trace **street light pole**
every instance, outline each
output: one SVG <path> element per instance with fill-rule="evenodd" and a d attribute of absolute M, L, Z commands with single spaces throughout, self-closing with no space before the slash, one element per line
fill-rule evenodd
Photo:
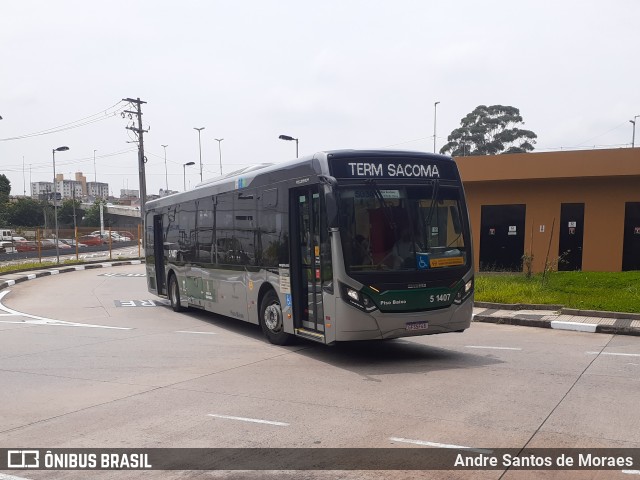
<path fill-rule="evenodd" d="M 220 170 L 220 174 L 222 177 L 222 168 L 221 151 L 221 143 L 224 139 L 223 138 L 217 139 L 217 138 L 214 140 L 218 141 L 219 145 L 219 154 Z"/>
<path fill-rule="evenodd" d="M 183 191 L 186 191 L 186 166 L 196 165 L 195 164 L 195 162 L 188 162 L 183 164 Z"/>
<path fill-rule="evenodd" d="M 286 135 L 281 135 L 280 134 L 279 139 L 287 141 L 295 141 L 296 143 L 296 158 L 298 158 L 298 138 L 296 138 Z"/>
<path fill-rule="evenodd" d="M 205 127 L 201 127 L 201 128 L 194 127 L 194 129 L 198 131 L 199 147 L 199 152 L 200 172 L 200 180 L 202 183 L 203 177 L 202 165 L 201 146 L 201 130 L 205 129 Z"/>
<path fill-rule="evenodd" d="M 94 182 L 96 185 L 95 187 L 97 192 L 97 179 L 96 160 L 96 151 L 98 151 L 94 149 L 93 153 L 94 171 Z"/>
<path fill-rule="evenodd" d="M 166 191 L 168 191 L 168 177 L 167 166 L 166 147 L 169 145 L 161 145 L 164 149 L 164 155 L 165 171 L 166 187 Z M 167 194 L 166 192 L 165 195 Z"/>
<path fill-rule="evenodd" d="M 632 148 L 634 148 L 635 144 L 635 134 L 636 120 L 640 115 L 636 115 L 633 120 L 629 120 L 633 125 L 632 144 Z"/>
<path fill-rule="evenodd" d="M 61 146 L 52 150 L 53 162 L 54 184 L 54 210 L 55 228 L 56 260 L 57 265 L 60 263 L 59 254 L 59 247 L 58 243 L 59 233 L 58 226 L 57 203 L 57 184 L 55 162 L 55 155 L 56 151 L 68 151 L 69 147 L 65 146 Z"/>
<path fill-rule="evenodd" d="M 433 144 L 434 144 L 433 149 L 434 153 L 436 153 L 436 134 L 437 114 L 437 105 L 441 102 L 437 100 L 434 104 L 434 125 Z"/>

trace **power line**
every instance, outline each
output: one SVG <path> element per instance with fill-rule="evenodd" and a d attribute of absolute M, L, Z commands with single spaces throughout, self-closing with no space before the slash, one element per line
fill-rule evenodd
<path fill-rule="evenodd" d="M 123 111 L 126 105 L 122 105 L 113 111 L 110 111 L 124 102 L 120 101 L 115 104 L 95 114 L 82 118 L 78 120 L 47 129 L 31 133 L 0 139 L 0 141 L 8 141 L 17 140 L 56 133 L 92 124 L 114 116 Z"/>

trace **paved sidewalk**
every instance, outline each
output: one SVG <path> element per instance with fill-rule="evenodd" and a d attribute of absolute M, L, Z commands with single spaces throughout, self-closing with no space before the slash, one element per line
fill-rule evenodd
<path fill-rule="evenodd" d="M 579 331 L 583 332 L 616 334 L 640 336 L 640 314 L 613 312 L 606 312 L 566 309 L 559 305 L 511 305 L 476 302 L 473 310 L 474 316 L 472 321 L 479 322 Z M 46 276 L 60 274 L 74 271 L 125 265 L 137 265 L 144 262 L 140 260 L 129 260 L 56 267 L 15 273 L 0 274 L 0 290 L 7 288 L 18 283 Z"/>

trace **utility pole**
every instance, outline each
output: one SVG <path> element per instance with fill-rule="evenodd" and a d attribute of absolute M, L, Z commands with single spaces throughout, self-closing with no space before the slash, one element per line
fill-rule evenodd
<path fill-rule="evenodd" d="M 146 200 L 146 184 L 145 165 L 146 161 L 144 151 L 143 134 L 149 131 L 142 128 L 142 116 L 141 105 L 147 103 L 139 98 L 135 99 L 130 98 L 126 98 L 122 101 L 130 102 L 135 109 L 135 111 L 131 111 L 125 110 L 122 114 L 127 113 L 130 115 L 137 115 L 138 124 L 137 128 L 133 125 L 125 127 L 137 134 L 139 145 L 138 159 L 140 191 L 140 196 L 141 204 L 140 209 L 142 218 L 144 219 L 144 215 Z"/>

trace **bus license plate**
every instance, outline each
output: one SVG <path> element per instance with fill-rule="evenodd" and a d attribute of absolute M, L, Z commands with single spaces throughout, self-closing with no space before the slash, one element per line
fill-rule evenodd
<path fill-rule="evenodd" d="M 427 320 L 422 322 L 414 322 L 406 323 L 406 330 L 411 331 L 428 329 L 428 324 Z"/>

